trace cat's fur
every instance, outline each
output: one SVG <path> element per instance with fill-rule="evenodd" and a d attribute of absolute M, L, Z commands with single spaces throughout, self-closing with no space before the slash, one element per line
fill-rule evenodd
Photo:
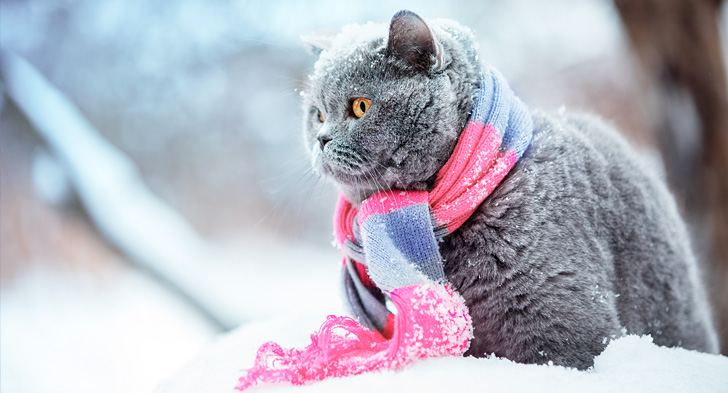
<path fill-rule="evenodd" d="M 642 165 L 641 159 L 613 129 L 590 116 L 555 116 L 534 111 L 534 137 L 530 147 L 509 174 L 463 226 L 445 238 L 440 247 L 448 280 L 466 300 L 473 320 L 474 334 L 468 354 L 475 356 L 493 354 L 524 363 L 553 363 L 583 369 L 589 367 L 611 339 L 624 333 L 652 335 L 656 344 L 717 352 L 717 340 L 686 229 L 662 180 Z M 439 168 L 446 162 L 468 117 L 479 81 L 478 49 L 469 30 L 449 20 L 428 21 L 429 29 L 414 13 L 399 14 L 390 26 L 368 25 L 347 27 L 321 52 L 304 97 L 304 128 L 315 171 L 333 180 L 354 205 L 380 189 L 429 189 Z M 357 119 L 350 112 L 351 101 L 359 96 L 372 99 L 372 106 L 363 118 Z M 427 40 L 442 44 L 441 52 L 433 52 Z M 319 108 L 326 121 L 318 122 Z"/>

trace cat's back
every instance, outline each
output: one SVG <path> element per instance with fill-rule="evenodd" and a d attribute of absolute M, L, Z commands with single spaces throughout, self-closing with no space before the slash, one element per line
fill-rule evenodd
<path fill-rule="evenodd" d="M 586 169 L 580 176 L 590 179 L 584 183 L 591 185 L 582 192 L 594 192 L 601 216 L 597 233 L 608 242 L 614 274 L 611 280 L 616 295 L 615 301 L 621 322 L 628 333 L 650 334 L 657 344 L 682 347 L 717 353 L 718 346 L 697 261 L 684 223 L 663 178 L 657 174 L 661 171 L 648 159 L 646 151 L 639 151 L 630 146 L 618 132 L 594 116 L 584 115 L 556 118 L 537 115 L 542 134 L 564 135 L 562 141 L 541 142 L 544 152 L 558 149 L 557 145 L 575 141 L 576 146 L 583 146 L 584 152 L 579 156 L 566 159 Z"/>
<path fill-rule="evenodd" d="M 473 342 L 476 351 L 508 352 L 507 347 L 499 348 L 499 340 L 511 336 L 512 327 L 499 332 L 502 326 L 514 325 L 511 316 L 534 326 L 564 327 L 559 321 L 568 321 L 566 329 L 573 331 L 572 345 L 561 339 L 565 348 L 598 354 L 607 342 L 602 339 L 619 333 L 622 327 L 632 334 L 651 334 L 657 344 L 716 352 L 717 345 L 696 263 L 684 225 L 677 211 L 675 203 L 662 181 L 639 154 L 613 128 L 588 115 L 564 116 L 537 112 L 533 115 L 535 128 L 531 146 L 505 179 L 467 222 L 441 246 L 447 276 L 470 303 L 474 319 L 491 321 L 474 327 L 485 340 Z M 524 331 L 523 341 L 553 340 L 549 332 Z M 521 354 L 522 361 L 539 362 L 538 354 Z M 584 359 L 571 359 L 567 357 L 561 364 L 584 365 Z M 519 346 L 517 339 L 506 345 Z M 512 359 L 520 354 L 508 353 Z"/>

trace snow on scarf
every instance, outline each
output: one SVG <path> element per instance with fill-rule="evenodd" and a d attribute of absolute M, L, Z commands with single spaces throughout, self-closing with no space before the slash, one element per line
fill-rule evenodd
<path fill-rule="evenodd" d="M 285 349 L 271 341 L 259 347 L 254 366 L 239 379 L 238 390 L 244 390 L 259 383 L 286 383 L 301 385 L 331 377 L 341 377 L 384 369 L 395 369 L 420 358 L 464 354 L 472 334 L 471 320 L 463 298 L 453 290 L 444 275 L 438 240 L 459 228 L 502 180 L 528 147 L 534 126 L 527 108 L 513 93 L 500 73 L 489 67 L 484 73 L 471 117 L 450 158 L 439 172 L 432 191 L 382 191 L 365 200 L 358 211 L 341 195 L 336 209 L 334 223 L 337 240 L 344 249 L 344 277 L 347 299 L 359 322 L 349 317 L 329 316 L 318 331 L 311 335 L 311 344 L 302 349 Z M 384 305 L 387 295 L 397 310 L 393 313 Z"/>

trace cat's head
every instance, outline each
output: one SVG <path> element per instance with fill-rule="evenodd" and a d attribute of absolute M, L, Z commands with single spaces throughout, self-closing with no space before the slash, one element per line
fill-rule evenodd
<path fill-rule="evenodd" d="M 357 204 L 378 190 L 401 189 L 425 190 L 432 186 L 437 172 L 448 159 L 467 120 L 478 84 L 480 68 L 476 52 L 477 48 L 470 30 L 452 21 L 436 20 L 426 23 L 411 11 L 400 11 L 393 18 L 389 26 L 373 24 L 347 26 L 337 36 L 326 39 L 308 39 L 313 51 L 320 55 L 303 96 L 305 143 L 311 154 L 314 172 L 334 181 L 352 203 Z"/>

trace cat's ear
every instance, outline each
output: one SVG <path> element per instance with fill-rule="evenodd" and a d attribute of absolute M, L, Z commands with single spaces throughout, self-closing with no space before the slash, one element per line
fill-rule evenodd
<path fill-rule="evenodd" d="M 334 38 L 332 35 L 328 35 L 315 33 L 305 35 L 301 36 L 301 40 L 303 43 L 308 53 L 312 55 L 317 57 L 325 50 L 329 49 L 331 46 Z"/>
<path fill-rule="evenodd" d="M 407 10 L 403 10 L 396 13 L 393 17 L 390 24 L 387 48 L 387 54 L 404 60 L 411 65 L 418 69 L 425 71 L 437 71 L 442 68 L 444 55 L 442 46 L 437 40 L 428 26 L 417 14 Z"/>

